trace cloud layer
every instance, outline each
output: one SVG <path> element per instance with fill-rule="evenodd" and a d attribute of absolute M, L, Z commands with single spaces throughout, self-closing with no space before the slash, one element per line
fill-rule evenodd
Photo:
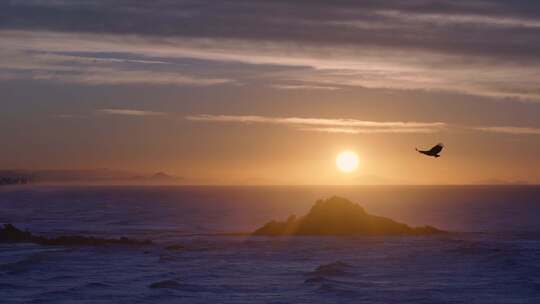
<path fill-rule="evenodd" d="M 5 1 L 0 3 L 0 37 L 2 44 L 0 63 L 0 78 L 72 82 L 91 85 L 108 84 L 118 85 L 139 84 L 198 86 L 255 83 L 279 89 L 315 90 L 354 87 L 384 89 L 446 91 L 498 98 L 540 101 L 540 4 L 530 1 L 475 0 L 469 1 L 347 1 L 235 1 L 219 2 L 206 0 L 198 1 L 120 1 L 113 6 L 108 0 L 87 1 Z M 238 68 L 218 69 L 220 64 L 235 64 Z M 245 65 L 250 73 L 240 73 L 237 65 Z"/>
<path fill-rule="evenodd" d="M 422 122 L 388 121 L 378 122 L 353 119 L 345 119 L 339 118 L 335 119 L 321 118 L 279 117 L 274 117 L 250 115 L 213 115 L 204 114 L 185 116 L 186 120 L 198 122 L 217 123 L 265 124 L 290 126 L 296 130 L 303 131 L 330 133 L 361 134 L 408 133 L 426 134 L 444 131 L 474 131 L 518 135 L 540 135 L 540 128 L 535 128 L 508 126 L 465 126 L 453 125 L 442 122 Z"/>
<path fill-rule="evenodd" d="M 96 111 L 102 114 L 115 115 L 136 116 L 162 116 L 167 115 L 167 114 L 163 112 L 149 111 L 145 110 L 123 109 L 100 109 Z"/>
<path fill-rule="evenodd" d="M 499 126 L 495 127 L 476 127 L 473 129 L 486 132 L 498 133 L 514 135 L 540 135 L 540 128 L 519 127 L 505 126 Z"/>
<path fill-rule="evenodd" d="M 398 121 L 384 122 L 366 121 L 354 119 L 338 119 L 316 118 L 282 117 L 248 116 L 222 115 L 196 115 L 184 117 L 188 120 L 200 122 L 225 123 L 264 124 L 286 125 L 301 131 L 309 131 L 329 133 L 365 134 L 374 133 L 430 133 L 437 132 L 446 127 L 446 123 L 436 122 L 425 123 L 423 122 L 396 122 Z"/>

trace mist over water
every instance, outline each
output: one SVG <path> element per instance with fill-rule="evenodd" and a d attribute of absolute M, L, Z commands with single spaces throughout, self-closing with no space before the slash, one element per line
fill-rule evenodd
<path fill-rule="evenodd" d="M 202 186 L 190 187 L 179 186 L 111 187 L 59 187 L 46 186 L 40 187 L 14 187 L 0 190 L 0 222 L 18 224 L 38 232 L 71 231 L 85 230 L 89 232 L 126 233 L 167 230 L 188 233 L 249 232 L 270 219 L 282 219 L 292 214 L 302 215 L 307 213 L 316 200 L 338 195 L 360 204 L 370 213 L 391 218 L 412 225 L 433 225 L 443 229 L 464 232 L 540 231 L 540 223 L 537 219 L 540 209 L 540 187 L 535 186 L 305 186 L 217 187 Z"/>
<path fill-rule="evenodd" d="M 75 301 L 97 303 L 324 303 L 328 302 L 351 303 L 388 303 L 399 299 L 399 303 L 537 303 L 540 299 L 540 233 L 540 187 L 532 186 L 395 186 L 317 186 L 313 187 L 13 187 L 0 189 L 0 222 L 14 224 L 38 234 L 49 235 L 79 234 L 110 237 L 126 236 L 153 240 L 156 244 L 149 248 L 44 246 L 29 244 L 0 244 L 0 296 L 12 303 L 67 303 Z M 430 225 L 460 233 L 442 236 L 420 237 L 287 237 L 281 238 L 217 236 L 210 234 L 225 232 L 249 232 L 272 219 L 283 219 L 292 214 L 304 215 L 316 200 L 334 195 L 342 196 L 360 204 L 371 214 L 385 216 L 410 225 Z M 166 245 L 183 245 L 183 250 L 165 250 Z"/>

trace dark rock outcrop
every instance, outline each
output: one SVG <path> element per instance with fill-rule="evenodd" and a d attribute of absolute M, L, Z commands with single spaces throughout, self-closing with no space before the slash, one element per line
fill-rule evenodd
<path fill-rule="evenodd" d="M 149 288 L 158 289 L 179 289 L 182 285 L 176 281 L 174 280 L 163 280 L 165 281 L 161 281 L 153 283 L 149 285 Z"/>
<path fill-rule="evenodd" d="M 344 276 L 348 274 L 348 269 L 352 266 L 348 264 L 341 261 L 337 261 L 332 263 L 320 265 L 313 271 L 306 274 L 312 277 L 317 278 L 329 276 Z"/>
<path fill-rule="evenodd" d="M 139 246 L 152 244 L 151 240 L 135 240 L 124 237 L 116 239 L 99 238 L 88 236 L 81 236 L 77 235 L 69 236 L 61 236 L 54 238 L 50 238 L 35 235 L 27 231 L 23 231 L 10 224 L 5 224 L 0 230 L 0 243 L 19 243 L 17 242 L 33 243 L 43 245 L 79 246 L 93 246 L 116 245 L 134 245 Z"/>
<path fill-rule="evenodd" d="M 173 251 L 179 251 L 184 250 L 187 248 L 183 245 L 179 244 L 171 244 L 173 245 L 166 246 L 165 249 Z"/>
<path fill-rule="evenodd" d="M 253 235 L 275 236 L 288 235 L 362 235 L 366 236 L 387 235 L 424 235 L 445 233 L 446 232 L 430 226 L 420 227 L 411 227 L 405 224 L 399 223 L 391 219 L 368 214 L 362 207 L 343 198 L 337 197 L 332 197 L 326 200 L 321 200 L 317 201 L 308 214 L 302 217 L 298 218 L 291 216 L 285 221 L 281 222 L 277 221 L 271 221 L 255 231 Z"/>

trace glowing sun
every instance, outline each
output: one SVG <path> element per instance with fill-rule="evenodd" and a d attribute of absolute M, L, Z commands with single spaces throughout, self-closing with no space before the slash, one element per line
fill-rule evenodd
<path fill-rule="evenodd" d="M 350 151 L 344 151 L 340 153 L 339 153 L 336 158 L 336 162 L 337 168 L 341 171 L 346 173 L 355 171 L 358 167 L 359 161 L 358 155 L 354 152 Z"/>

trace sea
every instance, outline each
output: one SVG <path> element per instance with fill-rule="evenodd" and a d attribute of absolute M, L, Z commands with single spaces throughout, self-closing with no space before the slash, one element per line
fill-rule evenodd
<path fill-rule="evenodd" d="M 148 246 L 47 246 L 25 243 L 10 244 L 0 243 L 0 303 L 310 303 L 540 303 L 540 186 L 251 186 L 247 187 L 187 186 L 10 186 L 0 188 L 0 223 L 9 223 L 43 236 L 80 235 L 113 238 L 124 236 L 137 239 L 151 239 L 155 244 Z M 247 234 L 272 219 L 283 220 L 292 214 L 304 215 L 316 200 L 335 196 L 341 196 L 358 203 L 370 213 L 412 225 L 430 225 L 452 232 L 444 235 L 424 236 L 344 237 L 291 236 L 287 237 L 257 237 Z"/>

